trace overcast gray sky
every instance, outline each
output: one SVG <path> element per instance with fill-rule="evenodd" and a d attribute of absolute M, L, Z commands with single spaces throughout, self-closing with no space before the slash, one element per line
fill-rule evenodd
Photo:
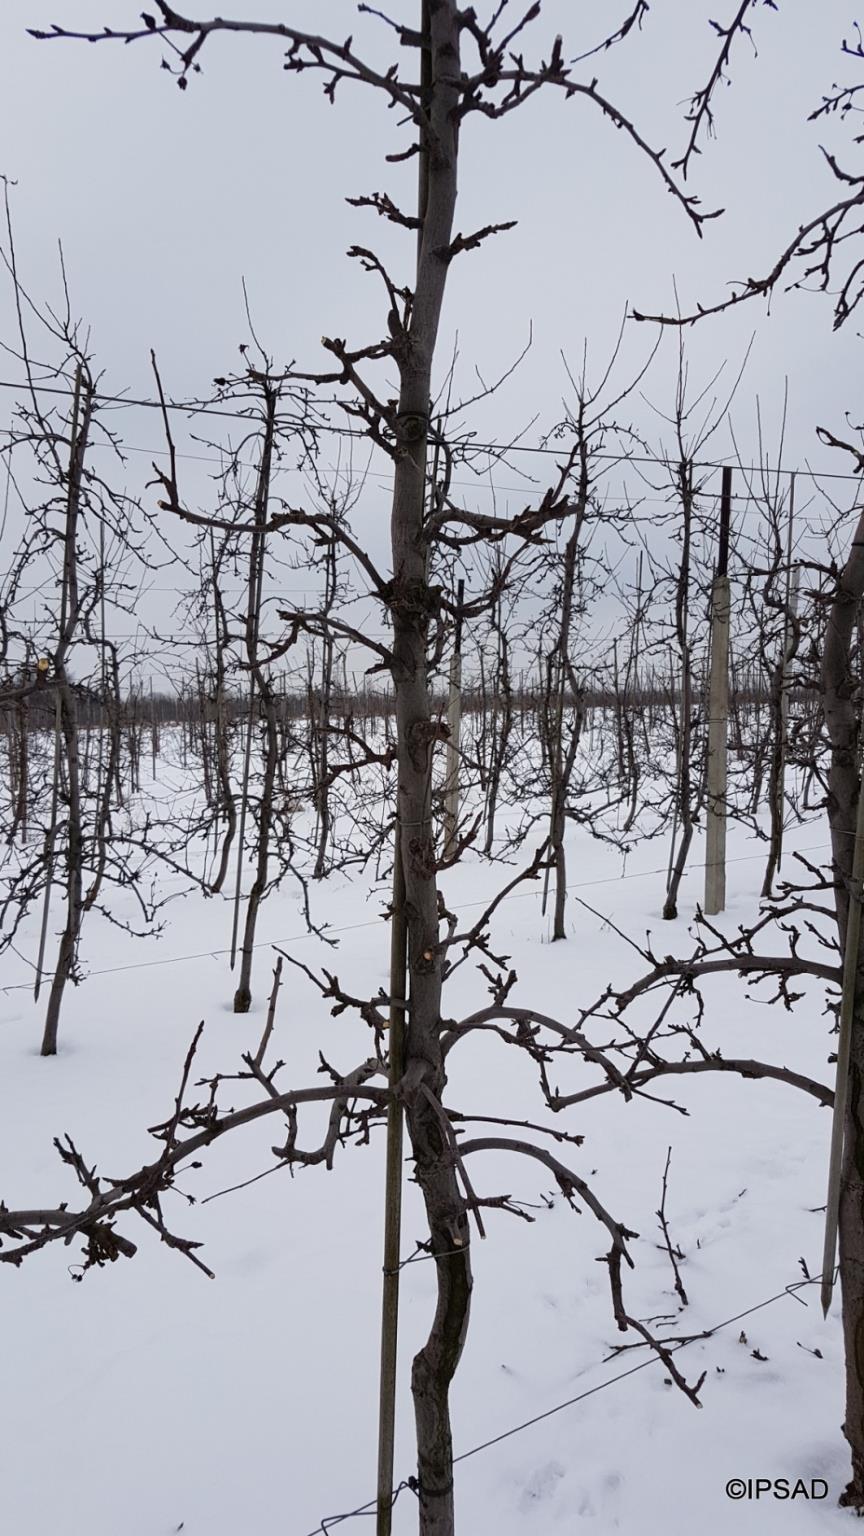
<path fill-rule="evenodd" d="M 95 345 L 119 382 L 145 386 L 149 347 L 154 344 L 177 391 L 200 389 L 203 377 L 224 369 L 244 331 L 240 277 L 246 275 L 259 324 L 276 352 L 319 363 L 321 331 L 364 339 L 378 330 L 381 308 L 375 283 L 344 258 L 348 244 L 389 234 L 373 214 L 351 210 L 344 198 L 379 186 L 399 189 L 413 173 L 382 164 L 407 138 L 375 93 L 349 84 L 331 108 L 315 76 L 291 77 L 281 70 L 283 50 L 276 40 L 216 38 L 185 96 L 158 66 L 162 45 L 43 44 L 26 37 L 26 26 L 135 23 L 139 8 L 130 0 L 5 0 L 0 17 L 0 167 L 20 183 L 15 205 L 24 269 L 37 292 L 54 286 L 56 239 L 63 237 L 77 307 L 92 321 Z M 700 242 L 648 163 L 587 104 L 550 92 L 500 124 L 471 118 L 462 141 L 460 228 L 516 216 L 520 228 L 455 266 L 446 315 L 447 330 L 459 329 L 464 353 L 492 372 L 510 358 L 533 319 L 537 343 L 522 386 L 526 398 L 554 409 L 562 383 L 558 349 L 579 355 L 585 335 L 599 359 L 612 340 L 625 301 L 648 307 L 671 305 L 673 273 L 683 299 L 714 296 L 732 276 L 762 271 L 800 220 L 834 193 L 818 149 L 827 127 L 804 120 L 824 89 L 854 68 L 839 53 L 855 12 L 848 0 L 780 0 L 778 12 L 759 7 L 752 17 L 759 57 L 739 43 L 730 87 L 718 95 L 717 142 L 707 145 L 690 178 L 706 206 L 728 208 Z M 717 45 L 707 18 L 736 8 L 729 0 L 654 0 L 640 36 L 586 66 L 654 144 L 684 145 L 683 100 L 706 76 Z M 828 303 L 800 298 L 776 307 L 773 325 L 756 309 L 708 327 L 691 348 L 710 363 L 760 325 L 750 393 L 771 387 L 787 369 L 802 422 L 849 404 L 837 377 L 854 364 L 854 345 L 831 337 Z M 234 16 L 296 19 L 355 39 L 380 57 L 399 54 L 381 23 L 339 0 L 235 0 Z M 592 44 L 620 5 L 547 0 L 533 47 L 563 30 L 570 52 Z M 410 275 L 411 238 L 393 233 L 387 243 Z M 411 21 L 416 0 L 396 0 L 393 15 Z M 849 144 L 850 132 L 830 125 L 834 145 Z"/>
<path fill-rule="evenodd" d="M 375 243 L 400 281 L 411 282 L 413 241 L 344 199 L 373 190 L 406 191 L 416 171 L 383 163 L 408 140 L 376 93 L 349 84 L 330 107 L 316 77 L 285 75 L 278 41 L 218 37 L 205 49 L 203 71 L 183 94 L 159 64 L 163 45 L 37 43 L 26 36 L 26 26 L 133 24 L 140 12 L 129 0 L 4 0 L 0 20 L 0 170 L 17 181 L 13 204 L 21 270 L 36 297 L 57 295 L 57 238 L 63 241 L 74 306 L 91 323 L 94 355 L 110 386 L 150 394 L 149 351 L 155 347 L 167 388 L 176 396 L 204 393 L 212 376 L 238 366 L 237 344 L 247 336 L 240 279 L 245 276 L 257 328 L 277 361 L 322 367 L 321 333 L 367 344 L 383 330 L 379 284 L 344 255 L 351 243 Z M 598 372 L 606 362 L 626 302 L 649 310 L 672 307 L 674 278 L 683 305 L 716 299 L 731 278 L 764 272 L 797 227 L 835 194 L 818 145 L 825 142 L 854 161 L 851 125 L 805 121 L 833 80 L 855 77 L 839 46 L 850 33 L 855 9 L 847 0 L 782 0 L 753 12 L 754 48 L 737 45 L 730 84 L 717 96 L 717 141 L 705 143 L 689 179 L 705 206 L 728 210 L 699 239 L 649 163 L 587 103 L 549 92 L 499 124 L 471 117 L 462 138 L 459 230 L 516 217 L 519 227 L 454 264 L 444 319 L 443 363 L 457 331 L 466 389 L 475 364 L 490 377 L 509 365 L 533 328 L 533 349 L 504 393 L 477 414 L 477 429 L 503 438 L 539 413 L 538 431 L 553 424 L 568 388 L 560 352 L 578 364 L 585 342 Z M 693 381 L 706 381 L 725 358 L 734 374 L 754 330 L 753 353 L 732 414 L 744 452 L 753 452 L 756 395 L 770 431 L 778 425 L 785 377 L 791 394 L 785 461 L 840 468 L 814 439 L 817 422 L 842 430 L 844 413 L 864 417 L 856 327 L 832 334 L 830 299 L 797 293 L 708 322 L 687 336 Z M 684 147 L 686 98 L 706 79 L 718 45 L 708 17 L 731 18 L 735 0 L 653 0 L 641 33 L 585 67 L 655 146 Z M 233 16 L 287 19 L 344 37 L 384 60 L 399 54 L 386 27 L 345 0 L 233 0 Z M 598 0 L 545 0 L 542 22 L 528 34 L 537 56 L 560 30 L 568 57 L 592 45 L 627 6 Z M 644 389 L 667 410 L 675 348 L 671 336 Z M 621 374 L 651 345 L 646 327 L 629 327 Z M 126 427 L 130 442 L 154 442 L 157 424 L 141 415 Z M 392 15 L 414 22 L 418 0 L 393 0 Z M 0 335 L 11 337 L 9 294 L 0 293 Z M 658 421 L 637 404 L 638 422 L 657 437 Z"/>

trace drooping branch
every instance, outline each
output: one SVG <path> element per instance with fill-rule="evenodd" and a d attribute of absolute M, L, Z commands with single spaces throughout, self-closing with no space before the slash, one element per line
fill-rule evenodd
<path fill-rule="evenodd" d="M 626 1310 L 623 1299 L 622 1264 L 635 1267 L 627 1247 L 627 1240 L 638 1236 L 613 1218 L 583 1179 L 546 1149 L 517 1138 L 489 1137 L 460 1142 L 460 1151 L 463 1157 L 482 1151 L 508 1151 L 538 1161 L 552 1172 L 565 1199 L 572 1205 L 576 1194 L 607 1229 L 612 1239 L 612 1246 L 605 1258 L 609 1270 L 614 1316 L 620 1331 L 634 1330 L 658 1354 L 678 1387 L 696 1407 L 700 1407 L 698 1393 L 705 1378 L 704 1372 L 693 1388 L 674 1366 L 669 1349 L 645 1324 L 631 1316 Z"/>

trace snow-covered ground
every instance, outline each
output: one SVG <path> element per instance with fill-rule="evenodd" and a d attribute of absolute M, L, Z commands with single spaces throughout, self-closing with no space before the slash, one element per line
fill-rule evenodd
<path fill-rule="evenodd" d="M 562 1151 L 614 1215 L 640 1234 L 625 1292 L 636 1317 L 671 1315 L 676 1334 L 727 1326 L 675 1356 L 690 1382 L 707 1372 L 698 1412 L 640 1347 L 616 1356 L 605 1254 L 609 1237 L 589 1213 L 569 1210 L 543 1167 L 497 1154 L 471 1160 L 477 1192 L 534 1202 L 534 1225 L 490 1210 L 486 1242 L 474 1241 L 475 1309 L 453 1396 L 455 1449 L 464 1453 L 571 1399 L 581 1400 L 457 1463 L 458 1530 L 507 1536 L 584 1532 L 719 1533 L 838 1531 L 853 1518 L 835 1507 L 847 1472 L 838 1309 L 823 1323 L 816 1287 L 783 1293 L 819 1265 L 830 1116 L 810 1098 L 781 1083 L 708 1075 L 655 1086 L 690 1112 L 610 1094 L 575 1107 L 553 1122 L 586 1138 Z M 270 1166 L 283 1130 L 275 1116 L 208 1149 L 201 1170 L 184 1172 L 165 1212 L 175 1231 L 202 1239 L 212 1281 L 129 1216 L 121 1227 L 140 1247 L 137 1256 L 77 1277 L 80 1245 L 53 1245 L 16 1268 L 1 1264 L 0 1521 L 18 1536 L 306 1536 L 375 1493 L 384 1136 L 340 1152 L 333 1170 L 279 1171 L 240 1191 L 204 1201 Z M 274 940 L 310 966 L 326 964 L 355 995 L 387 986 L 388 932 L 378 916 L 386 897 L 367 877 L 335 875 L 313 890 L 313 914 L 340 931 L 337 952 L 305 935 L 296 892 L 287 883 L 262 910 L 254 1012 L 235 1018 L 225 950 L 231 929 L 228 902 L 191 895 L 170 904 L 164 936 L 142 944 L 93 917 L 84 936 L 86 983 L 67 995 L 57 1059 L 39 1059 L 41 1012 L 26 989 L 27 966 L 6 954 L 0 978 L 0 1196 L 13 1207 L 76 1201 L 78 1189 L 51 1142 L 67 1130 L 100 1173 L 126 1175 L 155 1152 L 145 1130 L 169 1114 L 190 1035 L 205 1020 L 196 1076 L 235 1069 L 261 1033 Z M 509 952 L 520 979 L 516 998 L 568 1021 L 612 980 L 622 985 L 641 971 L 637 955 L 596 915 L 570 901 L 568 942 L 552 945 L 535 886 L 505 902 L 493 923 L 495 950 Z M 694 843 L 679 921 L 660 923 L 666 840 L 637 847 L 627 861 L 577 828 L 567 844 L 572 891 L 638 939 L 651 927 L 661 953 L 688 950 L 688 924 L 702 889 L 702 843 Z M 818 986 L 790 1013 L 749 1000 L 741 981 L 726 976 L 707 986 L 706 1044 L 781 1063 L 830 1082 L 828 1027 Z M 284 1086 L 314 1082 L 319 1050 L 342 1071 L 369 1053 L 367 1026 L 330 1010 L 298 971 L 289 970 L 279 1003 L 274 1052 L 285 1059 Z M 456 1110 L 546 1120 L 529 1060 L 492 1036 L 470 1036 L 451 1053 L 448 1104 Z M 398 1477 L 414 1471 L 409 1365 L 433 1309 L 433 1266 L 419 1261 L 402 1271 Z M 765 847 L 730 829 L 727 926 L 755 914 Z M 450 906 L 480 903 L 503 883 L 502 871 L 472 856 L 441 880 Z M 825 1500 L 729 1499 L 728 1479 L 825 1479 Z M 656 1216 L 668 1147 L 672 1148 L 667 1213 L 690 1302 L 680 1317 Z M 486 982 L 464 966 L 444 997 L 448 1017 L 483 1004 Z M 404 1255 L 425 1232 L 415 1190 L 407 1185 Z M 789 835 L 789 847 L 824 848 L 826 827 L 817 820 Z M 415 1496 L 406 1489 L 395 1504 L 394 1531 L 416 1529 Z M 301 1140 L 312 1143 L 321 1113 L 301 1114 Z M 35 952 L 32 921 L 17 941 L 23 955 Z M 338 1526 L 348 1534 L 370 1528 L 369 1516 Z M 594 1080 L 584 1064 L 567 1082 Z"/>

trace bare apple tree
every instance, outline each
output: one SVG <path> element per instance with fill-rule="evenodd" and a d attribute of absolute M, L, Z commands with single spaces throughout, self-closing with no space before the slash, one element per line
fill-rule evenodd
<path fill-rule="evenodd" d="M 482 1227 L 482 1205 L 507 1205 L 506 1197 L 478 1198 L 466 1166 L 469 1157 L 494 1149 L 529 1158 L 553 1175 L 566 1199 L 582 1198 L 610 1235 L 608 1261 L 615 1317 L 620 1327 L 647 1331 L 626 1312 L 621 1289 L 622 1264 L 630 1264 L 628 1230 L 610 1215 L 582 1178 L 543 1145 L 522 1134 L 457 1141 L 453 1123 L 463 1117 L 444 1106 L 448 1053 L 473 1030 L 490 1029 L 537 1060 L 543 1054 L 534 1032 L 548 1026 L 538 1014 L 507 1002 L 514 980 L 490 947 L 489 924 L 503 892 L 470 928 L 461 930 L 440 889 L 432 802 L 436 745 L 447 738 L 429 686 L 450 629 L 490 611 L 500 595 L 494 584 L 459 603 L 440 576 L 454 552 L 482 541 L 518 550 L 539 543 L 548 527 L 578 513 L 576 496 L 566 477 L 514 516 L 476 513 L 445 494 L 426 507 L 427 454 L 436 434 L 431 417 L 442 310 L 451 263 L 507 230 L 508 221 L 461 233 L 456 226 L 458 171 L 473 119 L 504 119 L 542 92 L 587 105 L 629 141 L 699 234 L 708 217 L 624 111 L 600 91 L 596 76 L 580 73 L 585 53 L 557 38 L 536 63 L 525 53 L 542 4 L 531 3 L 510 23 L 506 0 L 487 23 L 454 0 L 419 0 L 414 27 L 360 6 L 419 67 L 376 63 L 376 49 L 309 33 L 286 22 L 190 18 L 162 0 L 137 25 L 78 31 L 60 26 L 39 37 L 153 45 L 183 90 L 220 38 L 246 34 L 282 44 L 287 72 L 319 74 L 330 103 L 348 82 L 373 89 L 406 128 L 393 158 L 418 160 L 417 206 L 403 210 L 385 190 L 362 195 L 356 202 L 408 233 L 418 248 L 402 283 L 367 244 L 351 252 L 384 288 L 384 317 L 379 338 L 358 344 L 327 336 L 328 368 L 282 375 L 292 383 L 341 389 L 350 415 L 389 458 L 393 477 L 389 571 L 381 570 L 344 527 L 329 529 L 361 571 L 390 631 L 387 644 L 358 636 L 393 680 L 397 771 L 393 975 L 389 995 L 377 1001 L 353 997 L 332 977 L 318 981 L 338 1009 L 356 1009 L 382 1043 L 408 1012 L 402 1057 L 381 1051 L 323 1088 L 282 1093 L 267 1079 L 265 1096 L 249 1110 L 220 1113 L 214 1098 L 189 1108 L 182 1092 L 163 1130 L 164 1152 L 148 1169 L 108 1187 L 91 1173 L 73 1146 L 60 1148 L 91 1196 L 83 1212 L 3 1212 L 0 1227 L 19 1236 L 13 1260 L 53 1237 L 85 1233 L 94 1262 L 124 1250 L 112 1225 L 113 1213 L 133 1207 L 173 1245 L 184 1246 L 165 1229 L 160 1202 L 179 1162 L 240 1122 L 281 1110 L 289 1115 L 286 1161 L 326 1161 L 357 1126 L 357 1101 L 379 1112 L 392 1104 L 391 1124 L 404 1113 L 416 1178 L 423 1198 L 437 1283 L 436 1310 L 428 1337 L 412 1366 L 417 1438 L 419 1519 L 422 1536 L 451 1536 L 455 1524 L 449 1391 L 465 1343 L 472 1288 L 470 1222 Z M 442 984 L 473 953 L 490 976 L 493 1004 L 467 1020 L 447 1020 L 442 1013 Z M 330 1130 L 315 1152 L 301 1152 L 296 1143 L 296 1108 L 311 1099 L 332 1103 Z M 621 1072 L 578 1033 L 553 1021 L 548 1028 L 617 1082 Z M 647 7 L 639 0 L 619 24 L 586 53 L 589 58 L 636 35 Z M 247 531 L 266 538 L 287 521 L 314 534 L 317 518 L 306 509 L 290 509 Z M 340 624 L 329 611 L 321 621 L 285 608 L 284 622 L 326 635 Z M 542 848 L 506 889 L 540 874 Z M 695 1399 L 663 1344 L 652 1339 L 674 1379 Z M 248 1068 L 254 1079 L 266 1078 L 263 1042 Z M 397 398 L 387 395 L 392 371 L 399 377 Z"/>

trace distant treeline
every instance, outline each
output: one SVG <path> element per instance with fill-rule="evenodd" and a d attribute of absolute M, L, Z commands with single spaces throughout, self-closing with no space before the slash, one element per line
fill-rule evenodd
<path fill-rule="evenodd" d="M 134 689 L 104 700 L 91 689 L 82 687 L 78 694 L 79 725 L 95 728 L 118 715 L 125 725 L 164 726 L 187 724 L 216 717 L 217 707 L 224 722 L 231 723 L 248 717 L 248 695 L 227 689 L 220 700 L 205 688 L 189 689 L 173 693 Z M 580 704 L 586 709 L 662 711 L 681 700 L 679 690 L 657 676 L 622 689 L 606 684 L 585 687 L 580 694 Z M 362 685 L 357 687 L 331 686 L 328 712 L 332 718 L 374 719 L 391 717 L 395 706 L 392 689 Z M 55 693 L 49 680 L 23 701 L 0 702 L 0 721 L 14 713 L 25 712 L 30 729 L 38 730 L 54 727 Z M 277 695 L 282 720 L 300 720 L 321 707 L 321 691 L 287 687 Z M 771 698 L 768 680 L 750 676 L 732 681 L 729 709 L 767 704 Z M 534 713 L 544 700 L 544 691 L 537 681 L 522 679 L 510 689 L 509 701 L 512 712 L 525 716 Z M 462 712 L 482 715 L 502 704 L 489 689 L 469 680 L 462 688 Z M 432 696 L 435 708 L 446 714 L 447 696 L 443 689 Z M 790 689 L 790 703 L 803 702 L 809 690 Z M 572 693 L 568 693 L 566 704 L 574 704 Z"/>

